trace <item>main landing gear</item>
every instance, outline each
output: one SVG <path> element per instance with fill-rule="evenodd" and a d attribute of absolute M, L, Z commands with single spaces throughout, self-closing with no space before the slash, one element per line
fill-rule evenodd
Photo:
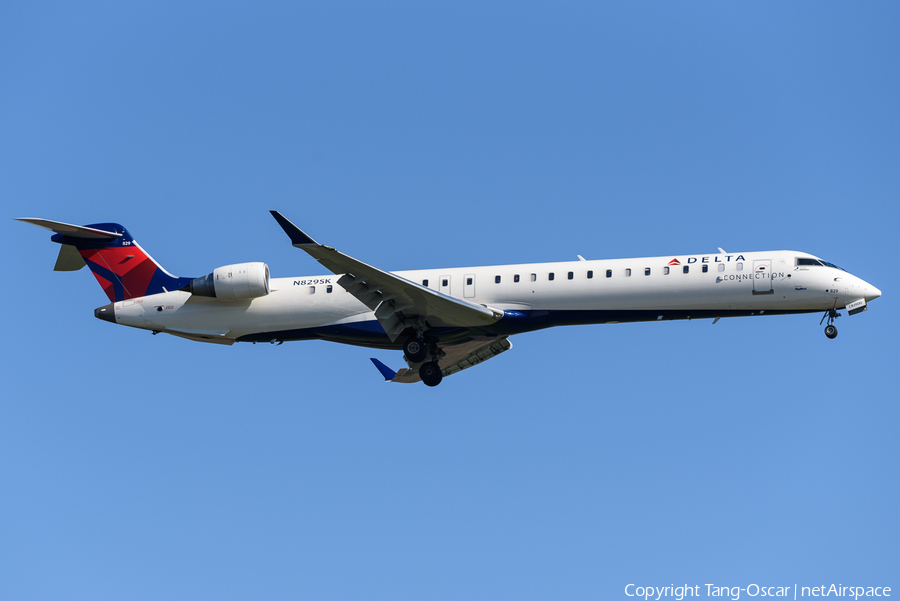
<path fill-rule="evenodd" d="M 437 341 L 428 337 L 420 331 L 410 337 L 404 344 L 403 349 L 406 360 L 411 364 L 416 364 L 426 360 L 430 355 L 431 360 L 421 364 L 418 369 L 418 373 L 423 382 L 430 387 L 437 386 L 442 380 L 442 371 L 438 362 L 441 353 L 437 345 Z"/>
<path fill-rule="evenodd" d="M 836 338 L 838 334 L 837 328 L 833 325 L 836 318 L 842 316 L 834 308 L 828 310 L 820 321 L 820 325 L 824 322 L 827 317 L 828 320 L 827 325 L 824 331 L 827 338 L 832 339 Z"/>
<path fill-rule="evenodd" d="M 408 361 L 412 363 L 417 363 L 423 361 L 426 357 L 428 353 L 428 348 L 423 338 L 418 336 L 414 336 L 407 340 L 403 347 L 404 353 Z"/>
<path fill-rule="evenodd" d="M 442 371 L 437 362 L 430 361 L 422 364 L 419 369 L 419 375 L 425 385 L 432 387 L 437 386 L 442 380 Z"/>

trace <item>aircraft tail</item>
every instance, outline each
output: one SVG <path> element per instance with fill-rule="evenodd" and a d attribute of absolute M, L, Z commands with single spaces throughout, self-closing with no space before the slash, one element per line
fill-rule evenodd
<path fill-rule="evenodd" d="M 153 294 L 176 290 L 190 283 L 193 278 L 179 278 L 168 273 L 143 250 L 123 226 L 113 223 L 106 223 L 78 226 L 42 219 L 20 218 L 20 220 L 54 232 L 51 240 L 62 245 L 54 270 L 59 271 L 73 271 L 88 266 L 112 303 Z"/>

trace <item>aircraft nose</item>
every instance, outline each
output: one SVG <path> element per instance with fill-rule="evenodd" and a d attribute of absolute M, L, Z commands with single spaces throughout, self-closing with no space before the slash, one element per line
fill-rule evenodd
<path fill-rule="evenodd" d="M 99 319 L 112 323 L 116 323 L 114 307 L 113 303 L 110 303 L 94 310 L 94 316 Z"/>
<path fill-rule="evenodd" d="M 869 302 L 881 296 L 881 291 L 874 286 L 863 280 L 859 279 L 858 284 L 854 287 L 861 290 L 866 302 Z"/>

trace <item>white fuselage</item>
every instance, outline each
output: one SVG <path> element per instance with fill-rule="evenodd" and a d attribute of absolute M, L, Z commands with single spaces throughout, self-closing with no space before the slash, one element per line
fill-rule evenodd
<path fill-rule="evenodd" d="M 839 309 L 858 299 L 869 301 L 881 295 L 876 287 L 845 271 L 827 265 L 801 265 L 799 259 L 816 259 L 811 254 L 789 251 L 733 253 L 438 269 L 395 272 L 398 276 L 452 297 L 505 311 L 504 317 L 488 330 L 507 335 L 557 325 L 811 312 Z M 381 331 L 373 312 L 337 284 L 338 276 L 330 275 L 271 279 L 269 295 L 241 301 L 229 301 L 193 295 L 185 291 L 173 291 L 115 303 L 115 322 L 208 342 L 261 341 L 321 338 L 361 345 L 396 348 Z"/>

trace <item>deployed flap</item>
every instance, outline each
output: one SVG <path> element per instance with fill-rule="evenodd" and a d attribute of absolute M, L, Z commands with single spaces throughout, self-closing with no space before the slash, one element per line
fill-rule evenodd
<path fill-rule="evenodd" d="M 503 316 L 504 312 L 448 296 L 347 256 L 331 247 L 319 244 L 276 211 L 270 212 L 291 239 L 293 245 L 307 252 L 327 269 L 340 277 L 336 282 L 372 310 L 392 342 L 408 327 L 417 327 L 422 319 L 431 327 L 476 327 L 492 324 Z"/>
<path fill-rule="evenodd" d="M 85 260 L 75 247 L 71 245 L 62 244 L 60 250 L 56 263 L 54 267 L 54 271 L 76 271 L 86 266 Z"/>
<path fill-rule="evenodd" d="M 122 234 L 88 227 L 68 224 L 44 219 L 34 218 L 14 218 L 17 220 L 35 225 L 54 232 L 60 234 L 75 238 L 100 239 L 114 239 L 122 236 Z"/>
<path fill-rule="evenodd" d="M 487 341 L 483 339 L 468 342 L 452 346 L 442 347 L 443 354 L 438 363 L 442 370 L 442 375 L 446 377 L 478 364 L 512 348 L 512 344 L 506 337 Z M 421 380 L 416 369 L 400 369 L 391 381 L 405 383 L 417 382 Z"/>
<path fill-rule="evenodd" d="M 475 341 L 446 349 L 446 356 L 441 358 L 439 364 L 442 368 L 442 372 L 445 377 L 476 365 L 512 348 L 512 343 L 505 337 L 486 344 L 481 341 Z M 475 346 L 481 344 L 483 346 Z"/>

